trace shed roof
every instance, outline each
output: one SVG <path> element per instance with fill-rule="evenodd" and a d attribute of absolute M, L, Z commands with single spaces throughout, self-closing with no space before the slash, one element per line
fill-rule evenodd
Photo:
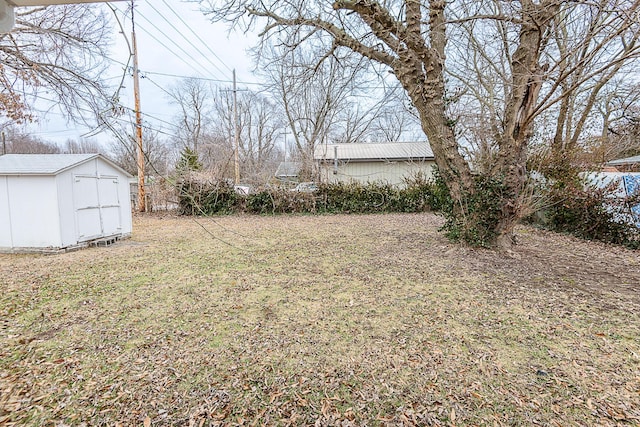
<path fill-rule="evenodd" d="M 56 175 L 65 171 L 75 166 L 97 158 L 100 158 L 126 175 L 130 178 L 131 175 L 105 157 L 99 154 L 7 154 L 0 157 L 0 175 Z"/>
<path fill-rule="evenodd" d="M 607 165 L 611 165 L 613 166 L 620 165 L 624 165 L 640 163 L 640 155 L 638 156 L 628 157 L 626 158 L 613 160 L 608 162 Z"/>
<path fill-rule="evenodd" d="M 331 161 L 337 158 L 339 160 L 364 161 L 410 160 L 430 160 L 435 158 L 428 142 L 424 141 L 422 142 L 406 142 L 384 143 L 357 143 L 323 144 L 315 147 L 314 159 Z"/>

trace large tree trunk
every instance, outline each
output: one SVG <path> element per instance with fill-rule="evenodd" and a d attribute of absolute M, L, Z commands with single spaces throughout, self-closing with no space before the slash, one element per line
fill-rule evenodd
<path fill-rule="evenodd" d="M 520 219 L 528 213 L 529 203 L 526 199 L 527 171 L 526 167 L 528 144 L 533 132 L 532 125 L 536 104 L 547 67 L 539 64 L 540 57 L 545 43 L 545 33 L 554 15 L 559 9 L 559 2 L 552 0 L 536 4 L 530 1 L 523 1 L 522 22 L 519 38 L 519 44 L 512 57 L 512 71 L 511 92 L 508 98 L 504 118 L 504 130 L 499 142 L 499 170 L 504 182 L 504 190 L 500 220 L 496 228 L 497 242 L 500 247 L 507 248 L 515 243 L 513 231 Z"/>
<path fill-rule="evenodd" d="M 444 101 L 445 95 L 444 68 L 446 43 L 444 1 L 432 1 L 430 7 L 430 37 L 431 47 L 419 46 L 425 50 L 421 53 L 419 49 L 404 49 L 399 52 L 400 60 L 393 67 L 394 73 L 407 92 L 421 119 L 421 126 L 431 146 L 441 176 L 446 184 L 453 202 L 454 215 L 462 220 L 462 227 L 474 226 L 465 222 L 473 220 L 465 210 L 465 199 L 475 191 L 474 181 L 468 164 L 459 151 L 451 120 L 447 115 Z M 407 30 L 418 40 L 422 40 L 420 2 L 407 2 Z"/>
<path fill-rule="evenodd" d="M 491 240 L 483 243 L 490 246 L 497 245 L 507 249 L 515 243 L 513 236 L 514 227 L 526 212 L 528 206 L 525 189 L 527 177 L 526 166 L 528 141 L 531 137 L 534 110 L 546 69 L 538 64 L 544 41 L 544 33 L 552 16 L 559 6 L 554 0 L 537 5 L 529 1 L 523 3 L 523 21 L 519 38 L 519 44 L 512 57 L 512 76 L 511 89 L 505 111 L 503 132 L 499 140 L 498 179 L 502 181 L 502 191 L 489 197 L 501 197 L 497 221 L 494 226 L 487 222 L 485 217 L 495 213 L 479 211 L 476 206 L 470 207 L 469 201 L 479 191 L 467 162 L 459 152 L 452 121 L 448 118 L 445 103 L 444 67 L 446 38 L 445 29 L 444 2 L 432 1 L 430 11 L 430 48 L 424 53 L 409 49 L 399 52 L 400 61 L 394 66 L 394 72 L 409 95 L 420 116 L 423 129 L 432 147 L 440 173 L 448 188 L 454 204 L 453 209 L 462 233 L 493 226 L 495 230 L 484 230 Z M 412 17 L 420 14 L 417 9 L 412 12 L 411 3 L 407 3 L 407 28 L 411 30 Z"/>

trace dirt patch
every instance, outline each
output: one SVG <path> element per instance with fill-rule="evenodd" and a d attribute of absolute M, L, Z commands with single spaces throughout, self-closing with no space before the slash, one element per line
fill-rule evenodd
<path fill-rule="evenodd" d="M 178 218 L 171 216 L 136 216 L 133 238 L 110 246 L 57 255 L 0 255 L 0 425 L 315 425 L 638 425 L 640 421 L 640 258 L 636 252 L 523 227 L 518 230 L 519 247 L 509 254 L 452 245 L 437 230 L 442 222 L 437 216 L 407 215 Z"/>

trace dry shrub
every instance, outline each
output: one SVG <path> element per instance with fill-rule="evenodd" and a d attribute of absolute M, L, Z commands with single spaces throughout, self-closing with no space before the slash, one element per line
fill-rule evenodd
<path fill-rule="evenodd" d="M 422 177 L 411 177 L 403 188 L 398 188 L 386 183 L 377 182 L 367 183 L 334 183 L 318 185 L 318 191 L 308 192 L 294 191 L 280 187 L 263 188 L 249 195 L 238 194 L 227 180 L 203 179 L 198 175 L 191 174 L 179 181 L 177 187 L 179 195 L 180 213 L 188 215 L 206 215 L 235 213 L 268 214 L 364 213 L 421 212 L 432 210 L 438 206 L 435 186 L 433 182 Z"/>

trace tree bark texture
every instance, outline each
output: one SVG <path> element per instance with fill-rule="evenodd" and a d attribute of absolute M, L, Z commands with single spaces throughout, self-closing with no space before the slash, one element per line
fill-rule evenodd
<path fill-rule="evenodd" d="M 512 58 L 512 70 L 511 91 L 508 97 L 504 117 L 504 129 L 499 141 L 499 171 L 503 178 L 505 190 L 501 216 L 496 230 L 499 246 L 508 246 L 513 243 L 513 229 L 527 209 L 527 205 L 525 188 L 527 179 L 527 172 L 526 168 L 528 144 L 532 135 L 534 111 L 548 65 L 541 65 L 539 61 L 546 42 L 545 37 L 554 16 L 559 10 L 561 2 L 553 0 L 536 3 L 529 1 L 523 1 L 519 42 Z"/>

